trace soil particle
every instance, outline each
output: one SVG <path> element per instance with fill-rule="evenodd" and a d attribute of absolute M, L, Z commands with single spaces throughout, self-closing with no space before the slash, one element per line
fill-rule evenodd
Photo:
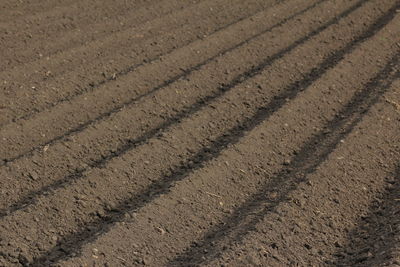
<path fill-rule="evenodd" d="M 0 25 L 1 64 L 0 113 L 0 266 L 340 266 L 397 266 L 400 258 L 400 193 L 399 188 L 400 126 L 400 29 L 399 4 L 397 0 L 212 0 L 110 1 L 40 0 L 36 1 L 4 1 Z"/>

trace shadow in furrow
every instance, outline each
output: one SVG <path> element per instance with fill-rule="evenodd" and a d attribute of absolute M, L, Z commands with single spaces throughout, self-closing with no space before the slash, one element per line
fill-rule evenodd
<path fill-rule="evenodd" d="M 13 162 L 21 158 L 31 154 L 40 147 L 53 144 L 74 134 L 81 132 L 89 126 L 103 120 L 120 111 L 122 108 L 133 105 L 142 99 L 157 92 L 158 91 L 170 85 L 179 80 L 188 76 L 202 67 L 236 49 L 263 35 L 284 24 L 288 21 L 302 14 L 322 3 L 328 0 L 320 0 L 312 5 L 286 18 L 280 22 L 264 30 L 241 42 L 236 45 L 224 50 L 202 62 L 165 81 L 147 92 L 136 97 L 108 111 L 101 114 L 95 118 L 84 123 L 70 130 L 65 133 L 39 145 L 27 151 L 13 157 L 0 161 L 0 166 Z M 129 74 L 137 68 L 145 64 L 146 63 L 142 63 L 131 66 L 116 75 L 121 76 Z M 84 93 L 92 91 L 102 85 L 114 79 L 111 77 L 93 85 L 93 88 L 87 89 Z M 63 102 L 71 101 L 82 94 L 78 94 L 62 100 L 54 104 L 53 107 Z M 248 16 L 230 24 L 224 26 L 213 33 L 221 31 L 251 16 Z M 161 55 L 149 60 L 150 63 L 158 60 L 162 57 L 176 50 L 176 47 L 166 54 Z M 361 0 L 358 6 L 367 1 L 368 0 Z M 34 114 L 28 115 L 33 116 Z M 23 119 L 28 119 L 27 117 Z"/>
<path fill-rule="evenodd" d="M 388 187 L 378 200 L 371 205 L 369 213 L 361 218 L 360 222 L 356 224 L 356 228 L 349 233 L 348 242 L 344 248 L 340 249 L 336 255 L 336 262 L 332 265 L 337 266 L 394 266 L 400 263 L 400 258 L 395 259 L 396 255 L 391 255 L 392 250 L 397 250 L 397 257 L 400 257 L 400 164 L 394 174 L 394 175 L 387 178 Z"/>
<path fill-rule="evenodd" d="M 306 88 L 325 73 L 327 69 L 334 67 L 338 61 L 342 59 L 344 55 L 351 52 L 357 44 L 368 38 L 385 25 L 392 19 L 396 11 L 396 7 L 394 7 L 367 31 L 342 49 L 331 56 L 302 80 L 291 85 L 273 100 L 262 108 L 252 117 L 228 131 L 212 142 L 210 146 L 204 148 L 189 159 L 183 165 L 176 167 L 172 174 L 156 181 L 142 191 L 123 202 L 118 206 L 107 212 L 105 216 L 86 224 L 81 230 L 63 238 L 58 244 L 39 258 L 34 261 L 33 266 L 41 266 L 47 262 L 56 262 L 66 258 L 73 253 L 78 253 L 84 245 L 93 241 L 100 235 L 108 232 L 113 225 L 117 222 L 123 220 L 125 214 L 136 210 L 144 206 L 161 195 L 169 192 L 169 188 L 176 182 L 184 179 L 194 171 L 203 167 L 206 163 L 215 158 L 229 145 L 236 143 L 244 136 L 246 132 L 251 130 L 265 120 L 286 103 L 287 99 L 294 98 L 300 92 Z M 364 98 L 368 98 L 368 91 L 374 91 L 379 79 L 384 78 L 386 74 L 390 69 L 392 65 L 388 65 L 382 73 L 373 82 L 368 85 L 366 90 L 356 96 L 353 105 L 360 105 L 365 104 Z M 333 129 L 342 123 L 345 118 L 341 117 L 327 126 Z M 344 112 L 342 116 L 349 116 L 356 108 L 348 107 L 348 114 Z M 313 143 L 304 149 L 312 150 Z M 372 94 L 376 97 L 369 102 L 373 103 L 378 94 Z M 306 156 L 300 153 L 298 157 L 306 158 Z M 301 163 L 300 158 L 293 162 Z M 325 135 L 317 138 L 324 140 Z M 398 60 L 397 56 L 393 61 Z M 319 141 L 315 138 L 314 142 Z M 332 134 L 330 136 L 337 137 Z"/>
<path fill-rule="evenodd" d="M 141 136 L 124 144 L 118 148 L 116 152 L 110 154 L 90 164 L 88 168 L 79 170 L 38 190 L 29 193 L 16 202 L 5 209 L 0 210 L 0 218 L 8 215 L 14 212 L 34 203 L 41 196 L 62 187 L 64 187 L 81 178 L 84 172 L 91 168 L 95 168 L 103 166 L 112 159 L 123 155 L 140 145 L 145 143 L 159 133 L 166 130 L 170 127 L 179 123 L 181 120 L 190 116 L 209 104 L 219 98 L 239 84 L 261 73 L 267 67 L 298 46 L 302 44 L 342 18 L 346 16 L 359 7 L 366 1 L 362 0 L 336 18 L 331 20 L 306 36 L 298 40 L 293 44 L 267 59 L 259 65 L 248 71 L 238 76 L 228 84 L 220 87 L 214 94 L 201 99 L 193 105 L 177 114 L 176 116 L 169 119 L 160 125 Z M 306 75 L 304 79 L 298 82 L 293 84 L 286 89 L 272 101 L 268 109 L 272 111 L 277 109 L 292 95 L 305 88 L 317 78 L 324 73 L 326 69 L 331 67 L 356 45 L 372 35 L 386 24 L 393 16 L 395 7 L 369 28 L 362 35 L 355 39 L 344 48 L 336 52 L 326 60 L 319 66 Z M 231 130 L 236 132 L 244 127 L 239 125 L 236 130 Z"/>
<path fill-rule="evenodd" d="M 89 93 L 95 90 L 101 86 L 117 79 L 118 77 L 125 76 L 132 72 L 136 69 L 146 64 L 150 64 L 161 59 L 161 58 L 166 56 L 170 54 L 174 51 L 178 49 L 182 48 L 194 42 L 200 40 L 198 39 L 186 42 L 178 46 L 174 46 L 173 48 L 166 52 L 147 59 L 144 59 L 142 63 L 134 64 L 123 69 L 101 80 L 97 81 L 90 82 L 86 87 L 82 88 L 80 92 L 66 97 L 48 105 L 44 110 L 36 110 L 20 117 L 14 120 L 13 122 L 23 119 L 24 120 L 31 118 L 34 115 L 38 113 L 52 108 L 62 103 L 72 101 L 76 98 L 84 94 Z M 232 22 L 222 26 L 209 33 L 208 35 L 212 35 L 228 28 L 233 25 L 237 24 L 244 20 L 249 18 L 257 14 L 265 11 L 265 9 L 255 13 L 242 17 Z M 165 17 L 177 11 L 175 10 L 167 13 Z M 6 124 L 0 125 L 0 127 L 9 124 L 5 123 Z M 118 110 L 118 107 L 114 108 Z"/>
<path fill-rule="evenodd" d="M 192 266 L 209 262 L 219 256 L 227 246 L 228 247 L 234 242 L 239 242 L 249 233 L 254 230 L 256 225 L 262 221 L 268 213 L 272 213 L 279 204 L 287 200 L 286 198 L 289 193 L 297 188 L 298 184 L 307 180 L 307 175 L 315 171 L 318 166 L 326 160 L 343 138 L 345 138 L 361 120 L 370 107 L 378 101 L 380 96 L 389 88 L 391 83 L 396 79 L 400 77 L 400 70 L 394 71 L 394 66 L 399 63 L 399 55 L 397 55 L 370 83 L 366 85 L 365 89 L 356 93 L 346 106 L 338 113 L 334 120 L 328 122 L 322 130 L 308 141 L 293 158 L 290 165 L 283 169 L 276 175 L 263 184 L 260 191 L 253 195 L 230 216 L 219 225 L 213 228 L 205 234 L 203 238 L 192 244 L 191 248 L 171 261 L 167 266 Z M 203 251 L 208 251 L 207 255 Z"/>

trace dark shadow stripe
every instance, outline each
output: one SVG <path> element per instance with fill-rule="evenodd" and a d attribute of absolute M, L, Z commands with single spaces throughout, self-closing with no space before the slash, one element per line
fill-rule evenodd
<path fill-rule="evenodd" d="M 83 91 L 78 93 L 59 100 L 55 102 L 50 104 L 42 109 L 33 110 L 22 116 L 10 119 L 13 123 L 23 119 L 28 119 L 39 112 L 44 111 L 53 107 L 60 103 L 72 100 L 76 96 L 81 95 L 95 88 L 91 88 L 100 86 L 103 82 L 105 83 L 114 79 L 110 76 L 105 79 L 98 82 L 94 82 L 88 87 L 83 88 Z M 142 20 L 144 21 L 137 23 L 139 24 L 129 26 L 129 27 L 116 32 L 112 32 L 112 34 L 116 33 L 120 33 L 127 30 L 132 29 L 152 21 L 159 17 L 153 17 L 153 18 Z M 67 49 L 61 51 L 48 54 L 43 56 L 45 57 L 52 56 L 77 48 L 84 46 L 84 44 L 77 45 L 71 46 Z M 163 17 L 168 16 L 178 11 L 175 9 L 165 13 L 161 15 Z M 206 0 L 201 0 L 198 2 L 192 3 L 182 8 L 190 8 L 193 4 L 198 4 Z M 23 65 L 35 63 L 39 60 L 32 60 L 34 61 L 29 61 L 21 63 Z M 98 41 L 102 38 L 104 38 L 104 36 L 91 40 L 90 39 L 90 44 L 93 41 Z M 54 78 L 62 75 L 66 72 L 64 71 L 51 78 Z M 7 122 L 0 125 L 0 127 L 6 126 L 12 122 Z M 20 67 L 20 64 L 12 67 L 14 69 Z M 119 73 L 124 74 L 125 69 L 115 74 Z M 2 70 L 0 73 L 4 72 L 7 70 Z M 148 38 L 154 38 L 152 36 Z"/>
<path fill-rule="evenodd" d="M 395 264 L 396 259 L 391 254 L 392 250 L 400 249 L 400 166 L 399 164 L 393 176 L 387 178 L 388 189 L 383 192 L 379 200 L 374 202 L 371 206 L 368 214 L 362 217 L 360 221 L 356 224 L 356 228 L 349 233 L 348 242 L 343 248 L 339 249 L 335 256 L 336 260 L 331 264 L 334 266 L 396 266 L 388 264 Z M 400 260 L 397 260 L 397 264 L 400 264 Z"/>
<path fill-rule="evenodd" d="M 311 84 L 330 68 L 334 67 L 337 62 L 354 49 L 356 45 L 372 35 L 390 21 L 396 12 L 396 8 L 394 7 L 366 32 L 356 40 L 352 42 L 343 49 L 334 54 L 325 61 L 318 69 L 311 72 L 305 79 L 295 83 L 290 86 L 275 99 L 262 108 L 251 118 L 239 125 L 226 132 L 218 138 L 209 146 L 201 150 L 184 164 L 175 168 L 172 174 L 156 181 L 141 192 L 126 200 L 118 206 L 107 212 L 105 216 L 87 224 L 79 231 L 65 237 L 54 247 L 33 262 L 33 266 L 40 266 L 46 263 L 59 261 L 69 257 L 73 253 L 79 253 L 84 245 L 94 241 L 98 236 L 109 231 L 116 222 L 123 220 L 125 214 L 136 210 L 144 206 L 161 195 L 169 192 L 169 188 L 176 182 L 184 179 L 194 171 L 198 169 L 203 168 L 206 163 L 215 158 L 229 145 L 237 143 L 244 134 L 254 128 L 269 117 L 285 103 L 287 98 L 294 98 L 300 92 L 306 88 Z M 331 127 L 335 128 L 339 122 L 334 121 Z M 374 89 L 375 83 L 366 86 Z M 361 98 L 358 94 L 356 99 Z"/>
<path fill-rule="evenodd" d="M 400 77 L 400 71 L 393 73 L 393 65 L 398 64 L 399 60 L 398 54 L 370 83 L 366 85 L 365 89 L 356 93 L 347 105 L 338 114 L 335 119 L 326 124 L 323 130 L 308 141 L 293 158 L 290 165 L 286 167 L 278 174 L 265 182 L 261 187 L 262 189 L 257 193 L 253 195 L 230 216 L 219 225 L 207 232 L 202 239 L 197 241 L 185 252 L 169 262 L 168 266 L 195 266 L 208 263 L 220 256 L 223 251 L 234 243 L 240 243 L 247 234 L 253 231 L 257 231 L 255 227 L 266 215 L 274 212 L 276 207 L 281 203 L 288 200 L 286 198 L 289 193 L 297 188 L 298 184 L 307 180 L 307 175 L 314 172 L 318 166 L 326 160 L 330 154 L 334 151 L 341 140 L 346 137 L 361 120 L 368 110 L 378 101 L 380 96 L 389 89 L 392 82 L 396 79 Z M 278 194 L 273 198 L 270 197 L 274 192 Z M 207 255 L 203 251 L 208 251 Z"/>
<path fill-rule="evenodd" d="M 14 123 L 20 120 L 26 120 L 41 112 L 46 111 L 58 105 L 66 102 L 70 102 L 80 96 L 84 94 L 89 93 L 94 91 L 101 86 L 115 80 L 118 77 L 125 76 L 129 74 L 139 67 L 146 65 L 151 64 L 172 53 L 177 50 L 187 46 L 199 40 L 201 40 L 198 37 L 197 39 L 188 41 L 176 46 L 164 53 L 159 54 L 153 57 L 148 59 L 144 59 L 142 63 L 134 64 L 117 72 L 113 75 L 99 81 L 90 82 L 89 85 L 81 89 L 81 91 L 75 94 L 68 96 L 48 105 L 48 106 L 42 109 L 38 110 L 34 110 L 27 114 L 13 120 Z M 263 12 L 274 6 L 273 4 L 272 6 L 248 15 L 242 17 L 234 21 L 216 29 L 207 34 L 209 36 L 215 34 L 224 30 L 228 28 L 233 25 L 237 24 L 244 20 Z M 127 105 L 128 102 L 113 109 L 112 111 L 119 109 L 123 106 Z M 174 10 L 164 15 L 167 16 L 177 11 Z M 11 123 L 4 123 L 0 128 L 7 125 Z M 155 37 L 153 36 L 145 40 L 148 40 Z M 135 101 L 134 99 L 130 101 Z"/>
<path fill-rule="evenodd" d="M 81 132 L 89 126 L 103 120 L 120 111 L 122 108 L 134 105 L 136 103 L 142 99 L 149 96 L 181 79 L 186 77 L 195 71 L 199 70 L 203 66 L 228 53 L 238 48 L 263 35 L 284 24 L 288 21 L 300 15 L 313 8 L 319 4 L 328 0 L 321 0 L 316 3 L 312 5 L 301 11 L 294 14 L 280 22 L 257 34 L 249 38 L 230 48 L 220 52 L 214 56 L 199 64 L 185 71 L 180 74 L 175 76 L 170 79 L 163 82 L 163 83 L 147 92 L 135 98 L 130 100 L 115 108 L 110 111 L 101 114 L 97 117 L 82 124 L 77 127 L 70 130 L 65 133 L 50 140 L 44 143 L 38 145 L 28 151 L 22 153 L 14 157 L 6 159 L 3 159 L 3 162 L 0 162 L 0 167 L 7 163 L 11 163 L 25 156 L 30 155 L 36 150 L 42 147 L 47 145 L 51 145 L 57 142 L 74 134 Z M 135 69 L 137 67 L 133 67 L 127 74 Z M 367 0 L 363 0 L 362 2 L 368 1 Z M 67 100 L 69 101 L 73 99 Z"/>
<path fill-rule="evenodd" d="M 73 173 L 42 188 L 28 193 L 18 201 L 5 209 L 0 209 L 0 218 L 8 215 L 27 206 L 35 203 L 38 197 L 68 185 L 82 177 L 84 172 L 91 168 L 103 167 L 106 163 L 115 158 L 123 155 L 135 148 L 145 143 L 156 135 L 174 125 L 178 124 L 181 120 L 190 116 L 209 104 L 219 98 L 239 84 L 261 73 L 263 69 L 270 65 L 275 61 L 281 58 L 287 53 L 308 40 L 339 20 L 341 18 L 346 16 L 351 13 L 348 9 L 339 17 L 333 19 L 308 35 L 298 40 L 290 46 L 282 50 L 276 54 L 264 60 L 261 64 L 246 72 L 239 75 L 228 84 L 219 88 L 219 91 L 200 100 L 187 109 L 182 111 L 175 116 L 167 120 L 163 123 L 139 137 L 133 140 L 128 140 L 128 142 L 119 147 L 116 151 L 90 164 L 88 168 L 78 170 Z M 282 98 L 279 102 L 274 103 L 279 106 L 284 103 L 284 99 L 287 98 L 286 94 L 290 89 L 284 90 Z M 324 63 L 316 69 L 321 73 L 324 71 L 326 63 L 330 61 L 329 57 Z M 351 12 L 361 5 L 366 1 L 362 0 L 352 7 Z M 311 76 L 315 75 L 315 70 L 305 76 L 312 82 Z M 358 38 L 360 43 L 364 37 L 361 36 L 353 41 L 355 44 Z M 371 32 L 370 27 L 365 34 Z M 299 86 L 295 84 L 291 87 Z M 307 81 L 304 78 L 303 82 Z"/>

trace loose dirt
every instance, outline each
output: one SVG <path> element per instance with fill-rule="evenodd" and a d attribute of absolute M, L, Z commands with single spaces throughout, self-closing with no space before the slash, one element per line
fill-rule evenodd
<path fill-rule="evenodd" d="M 55 1 L 39 0 L 35 1 L 3 1 L 0 5 L 0 59 L 0 266 L 367 266 L 400 266 L 400 3 L 396 0 L 215 0 Z"/>

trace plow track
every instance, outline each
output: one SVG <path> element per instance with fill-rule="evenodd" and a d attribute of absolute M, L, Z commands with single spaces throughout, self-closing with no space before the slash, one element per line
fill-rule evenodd
<path fill-rule="evenodd" d="M 0 266 L 395 266 L 400 265 L 400 4 L 397 0 L 217 0 L 55 1 L 40 0 L 36 1 L 0 1 L 0 59 Z"/>

